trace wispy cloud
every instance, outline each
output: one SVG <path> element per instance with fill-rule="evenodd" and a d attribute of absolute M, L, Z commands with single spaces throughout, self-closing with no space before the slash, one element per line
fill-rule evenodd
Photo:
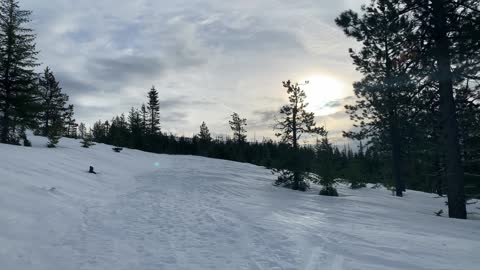
<path fill-rule="evenodd" d="M 181 0 L 175 1 L 155 0 L 51 0 L 47 2 L 35 0 L 21 0 L 22 7 L 33 11 L 33 25 L 38 36 L 37 43 L 42 63 L 51 67 L 76 106 L 78 120 L 91 123 L 99 118 L 108 118 L 122 112 L 127 112 L 131 106 L 139 106 L 146 101 L 146 94 L 153 84 L 160 92 L 164 130 L 183 132 L 187 134 L 197 132 L 199 124 L 205 120 L 216 134 L 229 133 L 228 117 L 234 110 L 250 120 L 249 130 L 260 136 L 272 136 L 271 123 L 274 108 L 278 108 L 287 100 L 280 81 L 288 79 L 300 80 L 307 74 L 321 73 L 327 71 L 348 84 L 358 78 L 347 53 L 348 48 L 354 46 L 333 23 L 333 19 L 344 9 L 360 7 L 363 1 L 301 0 L 297 1 L 279 0 L 236 0 L 232 1 L 214 0 Z M 323 121 L 339 130 L 350 125 L 342 120 L 343 126 L 337 125 L 338 119 L 334 117 L 324 117 Z M 340 109 L 346 100 L 331 100 L 325 106 Z"/>

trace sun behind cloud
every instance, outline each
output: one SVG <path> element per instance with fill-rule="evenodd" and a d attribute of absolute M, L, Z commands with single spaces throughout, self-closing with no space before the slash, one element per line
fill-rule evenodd
<path fill-rule="evenodd" d="M 307 97 L 307 101 L 309 104 L 309 109 L 313 111 L 317 115 L 326 115 L 334 113 L 338 111 L 338 108 L 334 108 L 333 106 L 326 106 L 349 95 L 347 84 L 336 78 L 331 75 L 321 75 L 317 75 L 307 76 L 305 80 L 305 84 L 303 87 L 306 93 Z"/>

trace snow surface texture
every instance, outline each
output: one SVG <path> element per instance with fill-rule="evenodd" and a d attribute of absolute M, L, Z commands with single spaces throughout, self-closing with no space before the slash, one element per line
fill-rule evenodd
<path fill-rule="evenodd" d="M 272 186 L 273 177 L 267 169 L 251 165 L 198 157 L 158 155 L 126 149 L 120 153 L 114 153 L 109 145 L 96 145 L 89 149 L 81 148 L 78 141 L 63 139 L 57 149 L 47 149 L 45 138 L 32 137 L 33 148 L 0 145 L 0 266 L 1 270 L 104 269 L 126 270 L 169 269 L 363 269 L 368 270 L 383 269 L 480 269 L 480 220 L 453 220 L 435 216 L 433 212 L 445 207 L 444 199 L 434 199 L 434 195 L 410 191 L 405 198 L 392 197 L 390 192 L 384 189 L 371 189 L 351 190 L 340 187 L 342 197 L 336 198 L 317 196 L 318 188 L 304 194 Z M 95 175 L 86 173 L 91 164 L 99 174 Z"/>

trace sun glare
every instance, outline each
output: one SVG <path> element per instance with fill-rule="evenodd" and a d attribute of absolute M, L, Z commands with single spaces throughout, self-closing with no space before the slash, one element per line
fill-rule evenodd
<path fill-rule="evenodd" d="M 346 84 L 335 78 L 330 76 L 324 75 L 319 75 L 308 77 L 305 81 L 306 83 L 303 87 L 306 93 L 307 97 L 307 101 L 309 104 L 309 109 L 314 112 L 318 115 L 325 115 L 333 113 L 338 110 L 332 103 L 346 96 Z"/>

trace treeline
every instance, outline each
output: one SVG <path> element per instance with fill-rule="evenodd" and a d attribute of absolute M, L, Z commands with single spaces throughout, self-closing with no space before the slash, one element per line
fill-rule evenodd
<path fill-rule="evenodd" d="M 49 137 L 48 147 L 55 147 L 61 136 L 75 137 L 76 125 L 73 116 L 73 105 L 68 105 L 68 96 L 63 93 L 51 70 L 47 67 L 42 74 L 35 73 L 35 68 L 39 65 L 36 57 L 38 53 L 35 47 L 35 35 L 26 25 L 29 21 L 30 11 L 21 10 L 16 0 L 0 0 L 0 139 L 1 143 L 30 145 L 25 130 L 34 129 L 37 133 Z"/>
<path fill-rule="evenodd" d="M 307 190 L 310 182 L 318 182 L 324 186 L 323 191 L 334 191 L 335 182 L 341 180 L 349 183 L 352 188 L 361 188 L 368 181 L 372 181 L 391 185 L 388 175 L 382 175 L 378 173 L 383 167 L 377 152 L 364 148 L 361 141 L 359 149 L 352 149 L 348 146 L 338 147 L 329 142 L 326 130 L 315 126 L 314 115 L 305 111 L 306 105 L 305 100 L 306 96 L 299 86 L 288 81 L 283 84 L 290 97 L 290 104 L 285 106 L 279 111 L 280 119 L 275 128 L 281 140 L 277 142 L 265 138 L 260 142 L 248 142 L 247 137 L 247 119 L 243 118 L 237 113 L 233 113 L 230 120 L 224 124 L 229 126 L 232 132 L 230 136 L 213 138 L 206 123 L 201 123 L 198 133 L 190 137 L 178 136 L 161 132 L 159 93 L 153 86 L 147 95 L 147 102 L 137 108 L 131 108 L 127 115 L 122 114 L 106 121 L 100 120 L 95 123 L 91 130 L 87 131 L 84 124 L 80 123 L 79 138 L 91 140 L 100 143 L 113 145 L 115 150 L 122 147 L 132 148 L 155 153 L 194 155 L 250 163 L 271 168 L 280 178 L 275 184 L 289 187 L 298 190 Z M 312 143 L 307 145 L 301 145 L 298 140 L 304 135 L 311 135 Z M 424 189 L 431 191 L 430 187 L 425 186 Z"/>

